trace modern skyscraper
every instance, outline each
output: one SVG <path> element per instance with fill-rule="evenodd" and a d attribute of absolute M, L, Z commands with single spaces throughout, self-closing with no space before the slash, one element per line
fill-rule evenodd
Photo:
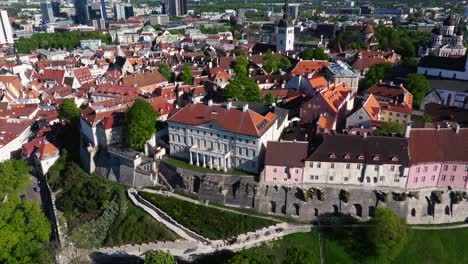
<path fill-rule="evenodd" d="M 11 25 L 10 26 L 8 15 L 6 10 L 0 10 L 0 44 L 13 44 L 13 37 Z"/>
<path fill-rule="evenodd" d="M 53 12 L 52 4 L 51 3 L 43 2 L 42 4 L 41 2 L 42 18 L 44 23 L 50 23 L 55 22 L 55 18 Z"/>
<path fill-rule="evenodd" d="M 86 24 L 87 20 L 89 19 L 87 9 L 87 0 L 74 0 L 75 12 L 76 22 L 79 24 Z"/>
<path fill-rule="evenodd" d="M 181 16 L 186 15 L 187 11 L 187 0 L 169 0 L 169 15 L 174 16 Z"/>
<path fill-rule="evenodd" d="M 289 0 L 285 0 L 285 3 L 283 11 L 283 17 L 278 23 L 276 29 L 276 48 L 278 52 L 283 52 L 291 50 L 295 49 L 294 48 L 294 27 L 290 21 L 289 20 Z"/>
<path fill-rule="evenodd" d="M 60 12 L 61 2 L 58 0 L 54 0 L 56 1 L 51 1 L 52 9 L 54 17 L 59 17 L 61 16 Z"/>
<path fill-rule="evenodd" d="M 115 20 L 122 20 L 127 19 L 132 16 L 134 16 L 134 13 L 133 6 L 129 4 L 125 4 L 119 3 L 114 6 L 114 16 Z"/>

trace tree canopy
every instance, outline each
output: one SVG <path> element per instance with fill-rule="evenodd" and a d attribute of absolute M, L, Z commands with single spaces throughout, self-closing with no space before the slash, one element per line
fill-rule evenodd
<path fill-rule="evenodd" d="M 248 68 L 249 62 L 246 57 L 241 57 L 237 59 L 237 60 L 234 67 L 234 71 L 237 76 L 247 76 L 248 72 Z"/>
<path fill-rule="evenodd" d="M 80 115 L 81 113 L 80 109 L 76 106 L 75 101 L 72 99 L 67 98 L 63 100 L 63 101 L 59 106 L 58 110 L 59 116 L 62 119 L 68 120 L 69 121 L 77 119 Z"/>
<path fill-rule="evenodd" d="M 393 64 L 391 63 L 379 63 L 381 64 L 372 65 L 369 69 L 365 76 L 364 82 L 364 86 L 366 90 L 367 89 L 379 82 L 380 80 L 384 80 L 389 78 L 390 76 L 390 70 L 393 66 Z"/>
<path fill-rule="evenodd" d="M 137 150 L 142 150 L 146 141 L 150 139 L 156 132 L 156 123 L 159 113 L 155 111 L 151 105 L 147 102 L 142 99 L 137 99 L 132 107 L 126 112 L 123 126 L 124 130 L 124 134 L 126 143 L 131 147 Z"/>
<path fill-rule="evenodd" d="M 273 52 L 269 51 L 264 55 L 264 60 L 262 66 L 264 70 L 271 74 L 272 73 L 276 73 L 281 69 L 285 69 L 291 67 L 291 63 L 288 57 L 284 56 L 280 60 Z"/>
<path fill-rule="evenodd" d="M 183 70 L 180 77 L 181 81 L 182 81 L 186 84 L 191 85 L 193 84 L 193 74 L 191 65 L 187 64 L 185 64 L 183 68 Z"/>
<path fill-rule="evenodd" d="M 21 37 L 18 40 L 15 44 L 15 48 L 21 53 L 29 53 L 36 50 L 41 49 L 48 49 L 52 48 L 57 49 L 67 49 L 67 50 L 75 48 L 79 46 L 81 40 L 94 39 L 100 39 L 103 43 L 108 44 L 112 44 L 112 40 L 110 35 L 95 31 L 84 32 L 80 31 L 69 31 L 61 33 L 37 33 L 33 35 L 29 38 Z"/>
<path fill-rule="evenodd" d="M 256 83 L 254 79 L 248 77 L 240 76 L 236 76 L 233 81 L 230 82 L 223 90 L 224 95 L 227 99 L 244 101 L 248 101 L 257 102 L 261 101 L 262 95 L 257 83 Z"/>
<path fill-rule="evenodd" d="M 165 251 L 158 250 L 156 251 L 150 251 L 146 252 L 145 259 L 145 264 L 174 264 L 176 263 L 175 259 L 169 252 Z"/>
<path fill-rule="evenodd" d="M 0 263 L 49 263 L 50 261 L 48 254 L 48 242 L 51 230 L 49 222 L 41 210 L 39 203 L 20 199 L 19 192 L 22 191 L 29 181 L 29 172 L 30 168 L 21 160 L 10 160 L 0 163 Z"/>
<path fill-rule="evenodd" d="M 412 57 L 416 56 L 417 51 L 419 47 L 429 40 L 430 34 L 429 32 L 422 32 L 420 31 L 401 28 L 389 27 L 377 27 L 375 30 L 375 34 L 379 42 L 379 48 L 383 50 L 393 50 L 400 54 L 404 57 Z"/>
<path fill-rule="evenodd" d="M 328 60 L 330 59 L 329 55 L 327 55 L 323 49 L 319 47 L 315 49 L 313 49 L 309 47 L 308 47 L 302 51 L 300 55 L 300 57 L 304 60 L 310 60 L 314 59 L 319 60 Z"/>
<path fill-rule="evenodd" d="M 382 135 L 380 136 L 391 135 L 395 134 L 402 135 L 404 132 L 404 127 L 400 123 L 393 121 L 391 122 L 387 122 L 385 123 L 373 133 L 376 135 Z"/>
<path fill-rule="evenodd" d="M 409 230 L 404 220 L 399 218 L 390 208 L 377 208 L 375 212 L 375 217 L 370 222 L 368 233 L 368 240 L 376 256 L 389 262 L 398 255 L 401 250 L 405 245 L 408 239 Z"/>
<path fill-rule="evenodd" d="M 405 86 L 408 90 L 413 96 L 413 105 L 417 107 L 419 107 L 419 106 L 426 95 L 428 93 L 431 91 L 430 83 L 428 81 L 425 76 L 419 74 L 411 73 L 413 74 L 408 74 L 407 79 Z"/>
<path fill-rule="evenodd" d="M 264 100 L 265 104 L 271 105 L 275 103 L 276 101 L 275 95 L 272 93 L 270 92 L 265 95 Z"/>
<path fill-rule="evenodd" d="M 159 72 L 170 82 L 174 81 L 173 80 L 173 76 L 172 71 L 169 65 L 164 63 L 159 65 Z"/>

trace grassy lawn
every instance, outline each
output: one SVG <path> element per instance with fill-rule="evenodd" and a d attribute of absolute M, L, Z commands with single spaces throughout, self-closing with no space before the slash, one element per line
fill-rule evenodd
<path fill-rule="evenodd" d="M 107 236 L 104 243 L 105 246 L 115 246 L 133 243 L 137 244 L 145 242 L 145 243 L 159 241 L 174 241 L 179 237 L 169 229 L 142 210 L 134 206 L 129 202 L 125 213 L 118 216 L 114 221 L 107 232 Z"/>
<path fill-rule="evenodd" d="M 182 225 L 199 234 L 210 239 L 226 239 L 244 233 L 257 230 L 263 227 L 272 225 L 276 223 L 272 221 L 252 216 L 239 214 L 192 203 L 174 198 L 150 193 L 140 192 L 141 196 L 165 212 Z"/>
<path fill-rule="evenodd" d="M 220 174 L 224 174 L 237 175 L 239 176 L 252 175 L 245 172 L 239 170 L 231 169 L 226 172 L 216 170 L 208 168 L 206 168 L 190 164 L 185 161 L 171 157 L 166 157 L 164 160 L 168 163 L 174 166 L 203 173 Z"/>

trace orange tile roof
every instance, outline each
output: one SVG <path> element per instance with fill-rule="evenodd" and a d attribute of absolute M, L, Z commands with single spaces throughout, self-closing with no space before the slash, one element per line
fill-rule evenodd
<path fill-rule="evenodd" d="M 36 153 L 38 154 L 38 158 L 41 160 L 49 159 L 54 157 L 57 155 L 58 157 L 58 152 L 59 150 L 53 144 L 49 142 L 45 142 L 45 143 L 41 145 Z"/>
<path fill-rule="evenodd" d="M 311 76 L 313 77 L 309 79 L 309 82 L 313 89 L 315 90 L 319 88 L 324 88 L 328 86 L 328 82 L 327 79 L 322 76 Z"/>
<path fill-rule="evenodd" d="M 324 129 L 333 130 L 334 123 L 334 119 L 331 115 L 323 114 L 319 117 L 317 124 L 319 128 Z"/>
<path fill-rule="evenodd" d="M 375 97 L 371 94 L 363 106 L 365 110 L 368 114 L 371 119 L 372 120 L 374 121 L 378 120 L 379 110 L 380 112 L 380 107 L 379 103 Z"/>
<path fill-rule="evenodd" d="M 319 93 L 327 103 L 334 112 L 337 113 L 339 109 L 338 108 L 339 106 L 346 98 L 351 92 L 350 88 L 345 84 L 339 84 L 337 85 L 333 84 Z"/>
<path fill-rule="evenodd" d="M 303 60 L 298 62 L 291 72 L 292 75 L 302 75 L 307 73 L 318 72 L 322 70 L 324 68 L 330 66 L 330 62 L 323 60 Z"/>

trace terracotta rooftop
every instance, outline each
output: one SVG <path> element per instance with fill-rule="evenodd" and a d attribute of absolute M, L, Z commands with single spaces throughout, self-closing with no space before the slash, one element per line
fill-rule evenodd
<path fill-rule="evenodd" d="M 245 112 L 236 108 L 228 108 L 216 105 L 209 106 L 200 102 L 199 104 L 189 104 L 180 110 L 167 120 L 171 122 L 180 123 L 194 126 L 209 123 L 219 126 L 223 129 L 230 132 L 252 136 L 259 137 L 273 125 L 277 118 L 277 116 L 270 112 L 263 116 L 249 109 Z"/>
<path fill-rule="evenodd" d="M 298 62 L 291 72 L 292 75 L 302 75 L 314 72 L 318 72 L 322 70 L 324 68 L 330 66 L 330 62 L 323 60 L 303 60 Z"/>
<path fill-rule="evenodd" d="M 308 146 L 308 142 L 304 142 L 300 141 L 296 142 L 288 141 L 283 141 L 279 142 L 275 141 L 268 141 L 267 144 L 267 148 L 265 156 L 265 165 L 275 166 L 298 167 L 304 167 L 304 161 L 307 157 Z"/>

